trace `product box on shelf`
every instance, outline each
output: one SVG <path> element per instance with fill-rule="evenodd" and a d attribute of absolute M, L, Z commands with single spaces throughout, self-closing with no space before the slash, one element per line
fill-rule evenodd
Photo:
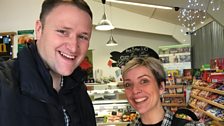
<path fill-rule="evenodd" d="M 224 70 L 224 58 L 214 58 L 216 59 L 211 59 L 210 62 L 211 69 L 215 69 Z"/>
<path fill-rule="evenodd" d="M 223 94 L 224 86 L 223 80 L 222 82 L 210 82 L 202 80 L 194 80 L 193 83 L 190 100 L 189 104 L 190 106 L 191 107 L 201 113 L 200 118 L 204 118 L 204 120 L 206 123 L 210 121 L 210 120 L 219 121 L 223 122 L 224 120 L 224 98 Z M 218 124 L 217 126 L 219 126 Z M 202 115 L 204 116 L 201 116 Z"/>

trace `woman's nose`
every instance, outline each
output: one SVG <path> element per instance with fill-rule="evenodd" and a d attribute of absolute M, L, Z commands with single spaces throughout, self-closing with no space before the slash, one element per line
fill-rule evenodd
<path fill-rule="evenodd" d="M 134 94 L 138 94 L 142 92 L 142 90 L 140 86 L 135 84 L 134 83 L 132 90 Z"/>

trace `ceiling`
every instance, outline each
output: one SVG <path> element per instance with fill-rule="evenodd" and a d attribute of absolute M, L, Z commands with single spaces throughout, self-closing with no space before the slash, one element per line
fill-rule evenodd
<path fill-rule="evenodd" d="M 179 14 L 179 12 L 178 11 L 170 10 L 158 9 L 156 8 L 142 7 L 130 5 L 120 4 L 115 3 L 111 3 L 112 6 L 119 8 L 135 13 L 146 16 L 149 18 L 153 18 L 164 21 L 171 23 L 180 25 L 181 24 L 178 20 L 177 18 Z"/>
<path fill-rule="evenodd" d="M 179 9 L 177 10 L 174 9 L 174 7 L 177 7 L 181 9 L 186 8 L 187 8 L 187 0 L 116 0 L 119 1 L 125 1 L 139 3 L 147 4 L 164 6 L 173 7 L 173 9 L 171 10 L 167 10 L 155 8 L 144 7 L 118 3 L 110 2 L 109 0 L 105 2 L 107 3 L 106 4 L 122 9 L 129 11 L 133 13 L 139 14 L 145 16 L 163 21 L 177 25 L 181 25 L 182 21 L 181 23 L 178 19 L 178 15 L 180 15 L 180 13 Z M 204 6 L 196 7 L 191 7 L 188 9 L 197 9 L 208 10 L 210 0 L 198 0 L 198 2 L 204 4 Z M 211 14 L 207 14 L 205 19 L 214 18 Z M 99 2 L 103 3 L 102 2 L 101 0 L 93 0 Z M 201 22 L 196 21 L 197 25 Z M 223 23 L 224 25 L 224 21 L 222 21 L 221 20 L 221 24 Z"/>
<path fill-rule="evenodd" d="M 223 26 L 224 26 L 224 15 L 223 17 L 224 9 L 224 0 L 213 0 L 220 3 L 220 11 L 212 11 L 211 0 L 197 0 L 200 5 L 203 4 L 203 6 L 192 6 L 188 7 L 188 0 L 112 0 L 115 1 L 132 2 L 152 5 L 156 5 L 170 7 L 174 9 L 169 10 L 155 8 L 138 6 L 133 5 L 110 2 L 110 0 L 106 0 L 106 9 L 111 8 L 110 13 L 109 20 L 113 17 L 112 23 L 115 27 L 115 28 L 128 30 L 149 33 L 158 34 L 171 36 L 176 40 L 181 43 L 190 43 L 191 39 L 188 33 L 190 33 L 188 28 L 182 26 L 183 22 L 178 20 L 178 17 L 183 9 L 194 10 L 206 10 L 206 18 L 203 24 L 198 20 L 196 20 L 196 24 L 190 28 L 197 28 L 193 30 L 196 30 L 200 28 L 214 20 Z M 99 9 L 99 5 L 102 5 L 102 0 L 89 0 L 92 5 L 93 10 L 95 15 L 94 25 L 97 25 L 99 21 L 102 17 Z M 180 8 L 176 10 L 175 8 Z M 201 12 L 198 13 L 201 14 Z"/>

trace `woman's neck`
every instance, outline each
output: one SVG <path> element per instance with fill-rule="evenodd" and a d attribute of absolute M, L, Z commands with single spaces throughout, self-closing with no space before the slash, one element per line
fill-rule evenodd
<path fill-rule="evenodd" d="M 164 119 L 165 112 L 162 106 L 158 106 L 158 108 L 154 108 L 154 109 L 146 113 L 141 115 L 141 119 L 144 124 L 155 124 L 159 122 Z"/>

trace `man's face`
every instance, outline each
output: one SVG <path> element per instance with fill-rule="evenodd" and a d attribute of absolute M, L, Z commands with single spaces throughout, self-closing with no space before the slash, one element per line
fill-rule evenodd
<path fill-rule="evenodd" d="M 68 4 L 64 4 L 58 6 L 51 11 L 46 17 L 44 25 L 39 21 L 36 22 L 36 30 L 37 46 L 39 53 L 45 64 L 51 71 L 57 74 L 65 76 L 70 75 L 74 70 L 81 63 L 85 56 L 89 46 L 89 41 L 91 36 L 92 28 L 92 22 L 91 18 L 88 13 L 74 6 Z"/>

